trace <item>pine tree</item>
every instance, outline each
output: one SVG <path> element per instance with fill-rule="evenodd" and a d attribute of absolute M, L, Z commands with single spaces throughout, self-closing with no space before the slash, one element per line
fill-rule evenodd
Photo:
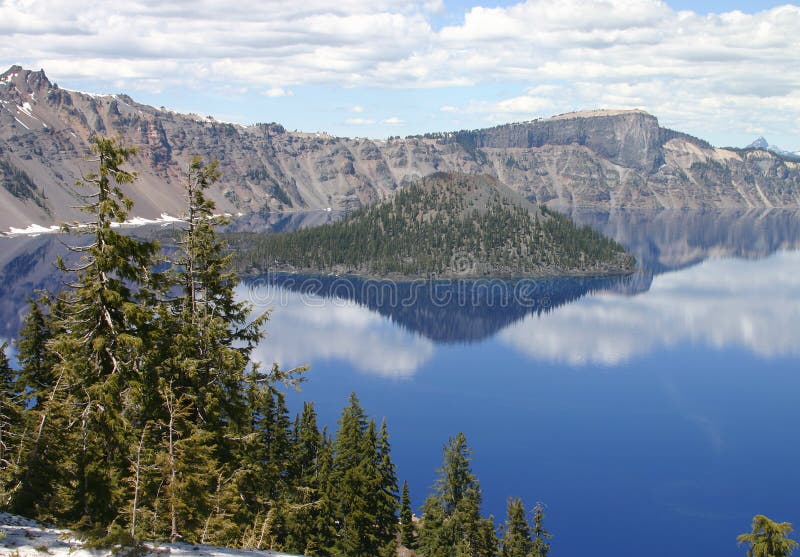
<path fill-rule="evenodd" d="M 328 495 L 334 508 L 334 522 L 337 533 L 335 552 L 356 557 L 378 555 L 388 550 L 394 539 L 396 528 L 396 482 L 393 465 L 389 456 L 388 436 L 384 426 L 379 434 L 373 420 L 368 420 L 354 392 L 350 397 L 350 404 L 343 410 L 333 448 L 333 458 Z"/>
<path fill-rule="evenodd" d="M 23 406 L 21 393 L 16 390 L 14 374 L 6 355 L 7 343 L 1 343 L 0 348 L 0 508 L 7 508 L 10 503 L 15 492 L 18 488 L 18 478 L 20 471 L 20 444 L 25 433 L 23 429 Z"/>
<path fill-rule="evenodd" d="M 480 505 L 480 488 L 477 481 L 471 470 L 470 463 L 472 459 L 472 452 L 463 433 L 459 432 L 444 449 L 444 461 L 435 484 L 437 495 L 443 503 L 445 513 L 452 514 L 460 501 L 467 495 L 477 498 Z"/>
<path fill-rule="evenodd" d="M 737 537 L 739 545 L 746 544 L 750 545 L 747 552 L 747 557 L 789 557 L 798 546 L 798 542 L 790 539 L 789 535 L 792 531 L 792 526 L 789 522 L 777 523 L 763 515 L 756 515 L 753 519 L 751 532 L 742 534 Z"/>
<path fill-rule="evenodd" d="M 45 316 L 39 304 L 36 310 L 32 308 L 23 323 L 17 344 L 19 360 L 22 364 L 17 390 L 22 393 L 27 392 L 24 420 L 27 433 L 22 442 L 20 457 L 21 478 L 10 508 L 16 513 L 49 522 L 65 516 L 73 503 L 74 453 L 77 442 L 73 416 L 74 397 L 69 393 L 69 382 L 62 369 L 56 376 L 55 367 L 58 360 L 50 345 L 56 337 L 65 332 L 57 326 L 65 321 L 66 309 L 63 299 L 43 301 L 50 309 Z M 40 323 L 39 314 L 45 323 Z"/>
<path fill-rule="evenodd" d="M 398 525 L 397 511 L 398 507 L 398 490 L 396 473 L 394 464 L 391 459 L 391 452 L 387 425 L 384 419 L 378 432 L 376 446 L 375 457 L 376 477 L 377 483 L 375 491 L 376 503 L 376 524 L 378 531 L 378 535 L 384 546 L 395 541 Z"/>
<path fill-rule="evenodd" d="M 325 495 L 323 473 L 326 466 L 327 455 L 330 452 L 323 435 L 318 429 L 317 418 L 313 403 L 304 403 L 302 414 L 295 421 L 292 445 L 293 449 L 290 470 L 291 495 L 287 521 L 287 533 L 286 550 L 293 553 L 318 554 L 329 544 L 329 538 L 325 524 L 327 518 L 324 511 L 331 506 Z"/>
<path fill-rule="evenodd" d="M 548 540 L 553 536 L 544 529 L 543 523 L 544 517 L 543 504 L 539 502 L 534 508 L 533 523 L 532 557 L 547 557 L 550 550 L 550 545 Z"/>
<path fill-rule="evenodd" d="M 413 522 L 413 518 L 407 481 L 404 481 L 402 489 L 400 513 L 401 531 L 401 545 L 412 550 L 415 545 L 415 530 Z"/>
<path fill-rule="evenodd" d="M 532 543 L 530 527 L 527 521 L 526 514 L 522 501 L 518 498 L 509 498 L 507 509 L 507 519 L 503 528 L 502 547 L 501 557 L 529 557 L 532 550 Z"/>
<path fill-rule="evenodd" d="M 50 312 L 44 312 L 50 305 L 52 299 L 40 293 L 39 300 L 28 298 L 28 312 L 23 320 L 16 343 L 18 359 L 21 369 L 17 380 L 19 392 L 25 393 L 26 405 L 30 411 L 36 412 L 40 410 L 51 391 L 53 383 L 53 368 L 56 362 L 53 354 L 47 349 L 47 343 L 54 335 L 51 316 Z"/>
<path fill-rule="evenodd" d="M 47 405 L 53 407 L 42 415 L 66 410 L 68 423 L 74 423 L 70 462 L 59 463 L 61 468 L 70 471 L 71 479 L 62 485 L 66 486 L 64 517 L 74 520 L 81 526 L 96 529 L 100 533 L 116 518 L 119 510 L 126 507 L 127 486 L 123 479 L 128 469 L 129 448 L 135 445 L 131 409 L 138 408 L 138 401 L 131 399 L 138 389 L 130 387 L 139 382 L 144 346 L 142 333 L 151 319 L 151 305 L 143 303 L 149 292 L 150 271 L 157 248 L 157 244 L 139 241 L 116 232 L 111 224 L 124 221 L 132 204 L 120 186 L 134 182 L 135 175 L 122 167 L 135 150 L 117 145 L 112 139 L 94 138 L 93 150 L 98 156 L 98 170 L 85 178 L 83 185 L 92 187 L 85 210 L 95 219 L 79 231 L 91 235 L 92 244 L 74 250 L 82 253 L 82 264 L 77 270 L 71 270 L 59 259 L 61 271 L 77 273 L 69 290 L 61 295 L 64 312 L 56 326 L 61 330 L 46 346 L 58 357 L 52 373 L 61 390 Z M 45 426 L 56 426 L 52 418 Z"/>
<path fill-rule="evenodd" d="M 449 550 L 460 556 L 481 557 L 496 555 L 497 543 L 492 517 L 484 518 L 480 516 L 481 496 L 480 486 L 470 467 L 471 453 L 463 433 L 458 433 L 444 448 L 444 461 L 435 484 L 435 492 L 427 499 L 423 509 L 422 525 L 418 544 L 423 555 L 450 555 Z"/>
<path fill-rule="evenodd" d="M 187 208 L 185 226 L 162 291 L 177 292 L 176 296 L 166 298 L 160 305 L 150 358 L 147 394 L 142 397 L 155 433 L 155 458 L 160 464 L 162 490 L 155 493 L 150 487 L 147 504 L 154 508 L 160 503 L 153 498 L 163 498 L 168 504 L 170 519 L 167 530 L 169 538 L 198 542 L 228 543 L 234 538 L 235 522 L 249 519 L 265 505 L 263 499 L 256 508 L 242 509 L 242 499 L 236 492 L 244 471 L 246 443 L 251 430 L 249 402 L 257 404 L 263 400 L 255 395 L 248 398 L 245 378 L 252 349 L 262 337 L 263 316 L 250 321 L 248 304 L 236 301 L 234 291 L 239 279 L 228 270 L 230 259 L 215 232 L 214 204 L 205 197 L 205 191 L 219 177 L 215 161 L 207 165 L 199 158 L 194 158 L 186 172 Z M 254 370 L 253 385 L 265 378 Z"/>

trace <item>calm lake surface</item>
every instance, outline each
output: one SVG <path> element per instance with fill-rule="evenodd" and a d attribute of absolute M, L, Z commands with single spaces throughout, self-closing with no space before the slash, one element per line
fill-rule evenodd
<path fill-rule="evenodd" d="M 463 430 L 474 451 L 473 468 L 484 490 L 484 510 L 502 523 L 508 496 L 521 496 L 528 507 L 543 501 L 554 555 L 573 557 L 589 555 L 711 556 L 745 554 L 735 543 L 756 512 L 800 526 L 800 403 L 800 212 L 699 212 L 667 211 L 650 213 L 574 213 L 574 218 L 612 235 L 635 253 L 642 271 L 631 277 L 611 279 L 558 279 L 543 281 L 394 284 L 354 280 L 285 276 L 248 277 L 239 289 L 241 297 L 272 311 L 267 340 L 257 349 L 257 358 L 287 367 L 311 365 L 302 392 L 288 396 L 293 411 L 299 410 L 303 400 L 315 400 L 321 423 L 333 429 L 350 392 L 356 391 L 369 414 L 387 419 L 399 478 L 408 480 L 416 510 L 429 493 L 446 439 Z M 25 295 L 53 280 L 50 258 L 58 249 L 52 237 L 0 241 L 0 307 L 5 325 L 0 337 L 14 338 Z"/>

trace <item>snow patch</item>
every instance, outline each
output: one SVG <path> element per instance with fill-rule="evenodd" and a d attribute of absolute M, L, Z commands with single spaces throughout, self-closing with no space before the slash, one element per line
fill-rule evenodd
<path fill-rule="evenodd" d="M 121 223 L 112 223 L 111 226 L 115 228 L 121 227 L 150 225 L 155 224 L 165 224 L 175 222 L 183 222 L 183 219 L 165 213 L 161 213 L 160 217 L 155 219 L 149 219 L 142 217 L 134 217 Z"/>
<path fill-rule="evenodd" d="M 102 98 L 115 97 L 115 94 L 104 94 L 92 93 L 78 90 L 68 89 L 64 89 L 65 91 L 85 95 L 94 98 Z"/>
<path fill-rule="evenodd" d="M 45 227 L 38 224 L 32 224 L 25 228 L 20 228 L 10 227 L 9 230 L 5 235 L 12 236 L 24 235 L 31 236 L 37 236 L 41 234 L 57 233 L 60 229 L 60 227 L 56 225 Z"/>
<path fill-rule="evenodd" d="M 6 536 L 0 543 L 0 555 L 17 555 L 21 557 L 41 557 L 46 554 L 55 557 L 111 557 L 114 552 L 110 549 L 104 550 L 83 548 L 84 544 L 71 531 L 44 526 L 33 520 L 7 513 L 0 513 L 0 531 Z M 303 557 L 269 551 L 247 550 L 238 550 L 202 545 L 194 545 L 182 543 L 166 544 L 145 543 L 146 552 L 143 557 L 162 557 L 166 555 L 175 557 Z"/>

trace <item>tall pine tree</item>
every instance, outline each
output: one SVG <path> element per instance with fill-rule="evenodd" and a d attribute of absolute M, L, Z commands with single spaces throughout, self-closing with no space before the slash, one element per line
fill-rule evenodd
<path fill-rule="evenodd" d="M 335 553 L 356 557 L 382 555 L 393 547 L 397 522 L 396 515 L 396 481 L 389 453 L 388 438 L 383 427 L 381 433 L 377 432 L 374 421 L 369 421 L 354 392 L 348 406 L 343 410 L 334 444 L 329 497 L 333 503 L 336 538 Z"/>
<path fill-rule="evenodd" d="M 18 478 L 20 471 L 20 449 L 21 441 L 25 433 L 23 426 L 23 413 L 24 407 L 21 394 L 15 387 L 15 375 L 9 363 L 6 353 L 8 347 L 7 343 L 1 343 L 0 348 L 0 508 L 5 508 L 11 503 L 14 493 L 18 488 Z"/>
<path fill-rule="evenodd" d="M 543 523 L 544 519 L 544 505 L 540 502 L 534 507 L 532 531 L 533 536 L 532 547 L 532 557 L 547 557 L 550 550 L 549 540 L 552 536 L 544 527 Z"/>
<path fill-rule="evenodd" d="M 413 549 L 415 545 L 415 530 L 413 522 L 413 517 L 407 481 L 404 481 L 401 493 L 400 522 L 401 536 L 401 545 L 409 549 Z"/>
<path fill-rule="evenodd" d="M 141 242 L 117 232 L 111 225 L 124 221 L 132 204 L 120 186 L 134 182 L 135 174 L 125 169 L 124 164 L 136 150 L 120 146 L 112 139 L 93 138 L 93 149 L 97 156 L 98 171 L 86 176 L 82 184 L 90 188 L 85 209 L 94 219 L 77 231 L 90 234 L 91 244 L 73 250 L 82 253 L 79 269 L 70 269 L 59 259 L 62 271 L 76 273 L 67 291 L 61 294 L 64 310 L 57 325 L 60 330 L 47 345 L 57 359 L 53 372 L 60 390 L 50 403 L 54 412 L 67 411 L 66 421 L 70 426 L 70 462 L 60 463 L 60 468 L 69 472 L 65 484 L 63 516 L 86 528 L 102 530 L 116 518 L 127 497 L 128 488 L 122 477 L 127 474 L 129 450 L 135 433 L 133 419 L 140 402 L 134 398 L 139 389 L 132 386 L 140 383 L 144 350 L 143 333 L 151 319 L 152 306 L 144 302 L 149 292 L 150 272 L 158 246 L 153 243 Z M 55 419 L 44 426 L 57 426 Z"/>
<path fill-rule="evenodd" d="M 507 518 L 503 530 L 501 557 L 530 557 L 532 549 L 532 542 L 530 528 L 526 517 L 526 513 L 522 501 L 518 498 L 509 498 L 507 508 Z"/>
<path fill-rule="evenodd" d="M 418 544 L 421 552 L 427 557 L 431 556 L 450 555 L 452 550 L 457 556 L 482 557 L 495 555 L 497 551 L 497 543 L 492 517 L 484 518 L 480 515 L 481 493 L 479 484 L 470 467 L 471 451 L 463 433 L 458 433 L 444 448 L 443 464 L 435 484 L 435 493 L 428 498 L 423 508 L 422 526 Z"/>

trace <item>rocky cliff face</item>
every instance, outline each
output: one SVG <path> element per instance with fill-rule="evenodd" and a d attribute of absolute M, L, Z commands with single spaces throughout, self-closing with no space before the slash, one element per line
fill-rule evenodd
<path fill-rule="evenodd" d="M 93 95 L 65 90 L 50 82 L 43 72 L 31 72 L 15 66 L 0 76 L 0 229 L 76 219 L 81 201 L 73 183 L 92 168 L 88 139 L 97 134 L 121 137 L 123 142 L 140 148 L 132 164 L 140 177 L 132 191 L 136 216 L 155 217 L 162 213 L 179 214 L 182 210 L 182 172 L 192 155 L 219 159 L 222 177 L 212 194 L 220 210 L 231 212 L 344 209 L 376 202 L 414 179 L 440 170 L 491 174 L 531 199 L 558 207 L 576 206 L 604 208 L 629 207 L 800 207 L 800 164 L 761 149 L 736 151 L 717 149 L 698 139 L 660 127 L 655 117 L 640 111 L 598 111 L 567 114 L 552 118 L 482 130 L 427 135 L 382 141 L 288 132 L 278 124 L 261 124 L 244 127 L 142 105 L 125 95 Z"/>

